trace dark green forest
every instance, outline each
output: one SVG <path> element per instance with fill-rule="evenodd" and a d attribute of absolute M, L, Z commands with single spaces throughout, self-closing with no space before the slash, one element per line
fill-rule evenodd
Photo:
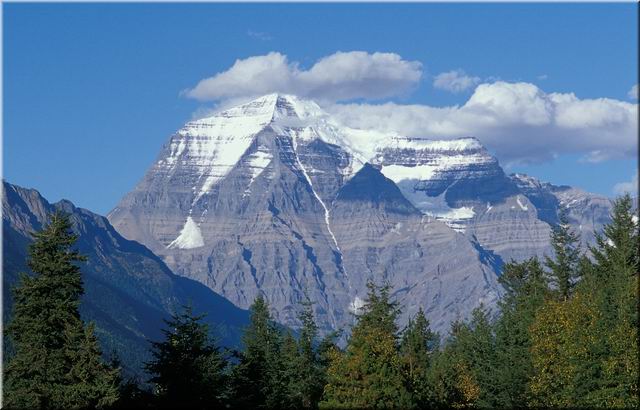
<path fill-rule="evenodd" d="M 499 279 L 505 291 L 496 313 L 479 306 L 468 321 L 454 322 L 446 338 L 433 332 L 422 310 L 401 329 L 397 319 L 402 307 L 396 303 L 388 286 L 370 283 L 366 304 L 358 313 L 344 349 L 337 345 L 338 333 L 320 339 L 312 311 L 313 302 L 307 299 L 300 308 L 301 329 L 295 334 L 273 322 L 266 300 L 257 298 L 251 308 L 251 320 L 243 335 L 243 349 L 239 351 L 219 347 L 201 318 L 187 305 L 166 322 L 162 340 L 151 341 L 151 359 L 146 365 L 148 380 L 124 378 L 117 355 L 101 351 L 92 324 L 83 323 L 78 309 L 83 289 L 79 266 L 84 257 L 72 249 L 75 239 L 66 215 L 53 215 L 50 224 L 37 234 L 30 247 L 28 265 L 34 276 L 23 274 L 13 292 L 15 303 L 5 334 L 10 347 L 4 370 L 3 407 L 16 409 L 135 408 L 451 408 L 578 407 L 639 408 L 638 289 L 639 248 L 638 225 L 629 195 L 615 201 L 611 221 L 588 250 L 579 248 L 580 238 L 570 230 L 564 213 L 552 232 L 553 257 L 506 263 Z"/>

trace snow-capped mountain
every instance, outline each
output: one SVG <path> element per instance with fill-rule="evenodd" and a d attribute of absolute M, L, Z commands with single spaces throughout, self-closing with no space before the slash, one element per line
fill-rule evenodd
<path fill-rule="evenodd" d="M 313 102 L 286 95 L 272 94 L 187 124 L 173 135 L 142 180 L 107 217 L 123 236 L 143 243 L 159 255 L 177 273 L 200 281 L 242 308 L 248 307 L 259 293 L 265 294 L 280 322 L 296 327 L 298 303 L 306 291 L 313 301 L 322 330 L 340 328 L 354 320 L 349 311 L 361 304 L 366 292 L 366 281 L 389 282 L 406 308 L 405 318 L 422 306 L 436 329 L 445 332 L 453 319 L 466 317 L 480 302 L 492 307 L 501 291 L 496 278 L 503 261 L 543 254 L 549 250 L 549 229 L 561 200 L 554 205 L 544 198 L 562 196 L 562 188 L 529 188 L 521 177 L 505 175 L 497 160 L 474 137 L 445 141 L 411 139 L 395 134 L 357 130 L 340 125 Z"/>

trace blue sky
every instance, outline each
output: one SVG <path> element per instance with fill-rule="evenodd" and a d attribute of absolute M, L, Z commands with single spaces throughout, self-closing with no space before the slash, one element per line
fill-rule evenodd
<path fill-rule="evenodd" d="M 340 51 L 387 52 L 420 65 L 420 78 L 410 89 L 385 98 L 354 98 L 346 102 L 364 106 L 392 101 L 397 105 L 422 105 L 432 107 L 463 107 L 471 97 L 481 98 L 474 86 L 498 82 L 531 84 L 552 101 L 551 93 L 574 94 L 580 105 L 572 105 L 573 109 L 596 110 L 584 122 L 613 110 L 615 116 L 637 102 L 627 94 L 638 81 L 637 4 L 407 4 L 403 5 L 321 4 L 232 4 L 4 4 L 3 82 L 4 86 L 3 174 L 9 182 L 37 189 L 51 201 L 68 198 L 78 205 L 105 215 L 141 178 L 171 134 L 197 112 L 223 102 L 224 96 L 198 100 L 183 94 L 204 79 L 229 70 L 236 60 L 277 52 L 304 72 L 321 59 Z M 616 183 L 630 181 L 637 171 L 635 140 L 627 123 L 609 129 L 605 119 L 591 128 L 573 128 L 573 143 L 562 143 L 563 133 L 553 126 L 533 127 L 517 122 L 478 132 L 497 136 L 487 144 L 497 153 L 502 146 L 510 147 L 501 163 L 513 162 L 506 172 L 525 172 L 557 184 L 569 184 L 610 196 Z M 457 92 L 433 86 L 437 75 L 462 69 L 473 86 Z M 608 154 L 596 163 L 585 160 L 596 149 Z M 532 141 L 549 141 L 548 156 L 532 145 Z M 621 129 L 627 130 L 618 143 L 607 143 L 608 134 L 617 139 Z M 347 113 L 362 120 L 362 106 Z M 495 96 L 495 88 L 488 87 L 483 95 Z M 595 144 L 581 144 L 591 138 L 603 140 Z M 500 113 L 499 118 L 512 118 L 510 113 Z M 474 133 L 470 122 L 464 132 Z M 605 104 L 599 98 L 616 100 Z"/>

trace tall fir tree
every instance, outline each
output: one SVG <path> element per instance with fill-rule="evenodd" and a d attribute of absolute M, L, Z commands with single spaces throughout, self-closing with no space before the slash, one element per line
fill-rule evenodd
<path fill-rule="evenodd" d="M 430 390 L 429 408 L 466 408 L 476 406 L 480 395 L 480 386 L 471 371 L 469 362 L 462 347 L 463 343 L 470 338 L 470 329 L 468 324 L 456 320 L 452 323 L 450 338 L 441 350 L 434 352 L 427 375 L 427 384 Z"/>
<path fill-rule="evenodd" d="M 71 248 L 78 237 L 70 231 L 72 226 L 68 214 L 54 213 L 43 230 L 34 234 L 34 242 L 30 245 L 28 265 L 34 275 L 21 274 L 19 284 L 14 289 L 14 305 L 12 318 L 8 326 L 7 334 L 11 339 L 15 353 L 5 369 L 4 406 L 10 408 L 100 408 L 113 404 L 118 398 L 118 369 L 113 369 L 102 360 L 99 346 L 94 334 L 94 325 L 85 327 L 79 312 L 80 298 L 84 292 L 80 269 L 76 264 L 86 258 Z"/>
<path fill-rule="evenodd" d="M 472 311 L 472 318 L 468 323 L 454 322 L 451 329 L 451 334 L 443 353 L 439 357 L 433 372 L 443 379 L 438 380 L 431 374 L 430 379 L 436 393 L 437 405 L 443 407 L 497 407 L 497 390 L 494 382 L 496 365 L 495 338 L 488 312 L 482 305 Z"/>
<path fill-rule="evenodd" d="M 283 337 L 279 359 L 283 363 L 281 375 L 279 373 L 279 381 L 282 385 L 283 393 L 279 407 L 285 409 L 296 409 L 302 407 L 302 393 L 299 388 L 299 382 L 302 370 L 298 365 L 301 359 L 298 343 L 290 331 L 287 331 Z"/>
<path fill-rule="evenodd" d="M 539 311 L 531 328 L 533 342 L 531 347 L 534 376 L 530 384 L 532 395 L 531 404 L 539 406 L 606 407 L 635 408 L 640 405 L 638 398 L 639 357 L 638 342 L 638 302 L 637 298 L 638 282 L 638 233 L 637 216 L 632 213 L 630 196 L 625 196 L 615 201 L 612 216 L 612 222 L 605 227 L 602 234 L 596 236 L 596 246 L 590 248 L 594 262 L 581 261 L 582 271 L 587 273 L 576 287 L 574 296 L 567 301 L 550 301 Z"/>
<path fill-rule="evenodd" d="M 631 197 L 625 194 L 614 202 L 610 224 L 606 225 L 601 235 L 596 235 L 596 245 L 590 248 L 594 261 L 589 270 L 590 275 L 580 290 L 590 295 L 590 302 L 595 304 L 602 317 L 598 323 L 597 338 L 598 353 L 601 360 L 602 379 L 598 386 L 593 388 L 590 396 L 595 404 L 607 406 L 638 406 L 639 389 L 638 384 L 640 355 L 637 330 L 640 326 L 638 317 L 639 309 L 638 300 L 640 261 L 640 247 L 637 209 L 633 210 Z"/>
<path fill-rule="evenodd" d="M 534 320 L 536 313 L 543 304 L 549 293 L 548 286 L 543 269 L 536 257 L 519 263 L 512 262 L 505 265 L 499 280 L 505 290 L 504 294 L 499 304 L 501 315 L 495 324 L 496 342 L 496 370 L 494 382 L 497 388 L 496 404 L 500 407 L 509 408 L 521 406 L 529 401 L 529 395 L 528 386 L 533 373 L 530 351 L 531 347 L 531 336 L 528 330 Z"/>
<path fill-rule="evenodd" d="M 404 377 L 407 383 L 407 387 L 411 393 L 415 405 L 420 408 L 428 407 L 433 405 L 433 393 L 431 387 L 428 383 L 427 375 L 431 364 L 431 358 L 434 352 L 438 347 L 439 339 L 438 335 L 432 332 L 430 328 L 429 323 L 421 307 L 415 317 L 410 319 L 408 324 L 403 332 L 400 347 L 400 353 L 403 366 Z"/>
<path fill-rule="evenodd" d="M 232 372 L 232 387 L 235 406 L 243 408 L 278 408 L 286 401 L 287 387 L 283 381 L 285 370 L 281 354 L 283 342 L 283 338 L 280 330 L 272 319 L 269 310 L 268 304 L 263 297 L 259 295 L 250 308 L 250 324 L 245 330 L 242 339 L 244 349 L 239 355 L 239 362 Z"/>
<path fill-rule="evenodd" d="M 158 408 L 177 408 L 202 409 L 224 404 L 225 380 L 224 372 L 226 363 L 219 350 L 210 339 L 207 325 L 201 322 L 202 316 L 195 316 L 190 306 L 184 306 L 183 312 L 174 314 L 170 320 L 166 321 L 167 329 L 162 330 L 165 336 L 164 340 L 159 342 L 152 342 L 152 353 L 153 359 L 145 365 L 146 369 L 152 376 L 149 381 L 154 384 Z"/>
<path fill-rule="evenodd" d="M 580 276 L 580 272 L 578 266 L 581 258 L 580 243 L 580 237 L 572 229 L 569 223 L 567 208 L 562 208 L 558 214 L 559 222 L 552 228 L 551 237 L 551 242 L 554 252 L 553 258 L 545 255 L 545 264 L 549 270 L 549 281 L 554 287 L 556 293 L 559 299 L 565 300 L 569 298 Z"/>
<path fill-rule="evenodd" d="M 299 396 L 299 400 L 296 401 L 296 408 L 317 408 L 319 402 L 322 394 L 325 382 L 324 371 L 316 346 L 316 340 L 318 333 L 318 329 L 313 316 L 312 303 L 306 295 L 306 299 L 302 304 L 303 309 L 299 315 L 299 319 L 302 325 L 298 342 L 298 357 L 296 361 L 287 363 L 288 367 L 295 366 L 296 375 L 292 384 L 293 392 Z"/>
<path fill-rule="evenodd" d="M 370 408 L 375 407 L 398 408 L 406 408 L 412 405 L 411 395 L 406 388 L 403 377 L 401 360 L 398 352 L 396 319 L 399 311 L 396 303 L 390 300 L 390 286 L 377 287 L 369 282 L 368 300 L 364 307 L 364 312 L 359 316 L 344 353 L 334 351 L 331 363 L 327 371 L 327 382 L 320 408 Z"/>
<path fill-rule="evenodd" d="M 529 385 L 530 393 L 529 404 L 538 407 L 593 407 L 587 397 L 590 391 L 596 386 L 600 371 L 600 363 L 595 357 L 599 348 L 592 337 L 596 335 L 600 313 L 591 302 L 588 294 L 577 291 L 569 300 L 550 299 L 538 311 L 530 328 L 532 338 L 531 353 L 533 372 Z"/>

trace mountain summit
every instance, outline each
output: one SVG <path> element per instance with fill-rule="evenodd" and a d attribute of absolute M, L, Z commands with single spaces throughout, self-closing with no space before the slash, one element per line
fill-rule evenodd
<path fill-rule="evenodd" d="M 423 306 L 436 330 L 446 331 L 452 319 L 467 317 L 480 302 L 492 307 L 501 291 L 496 279 L 502 262 L 548 253 L 550 225 L 561 202 L 552 188 L 527 189 L 519 178 L 505 175 L 497 160 L 474 137 L 442 141 L 408 138 L 397 134 L 353 129 L 341 125 L 314 103 L 291 95 L 271 94 L 187 124 L 172 136 L 141 181 L 107 217 L 124 237 L 141 242 L 158 254 L 176 273 L 202 282 L 240 307 L 247 308 L 258 294 L 266 296 L 278 321 L 296 328 L 299 303 L 306 291 L 313 301 L 319 324 L 324 331 L 343 327 L 353 320 L 348 308 L 359 304 L 366 293 L 366 281 L 388 282 L 407 308 L 405 319 Z M 545 205 L 541 216 L 537 204 Z"/>

